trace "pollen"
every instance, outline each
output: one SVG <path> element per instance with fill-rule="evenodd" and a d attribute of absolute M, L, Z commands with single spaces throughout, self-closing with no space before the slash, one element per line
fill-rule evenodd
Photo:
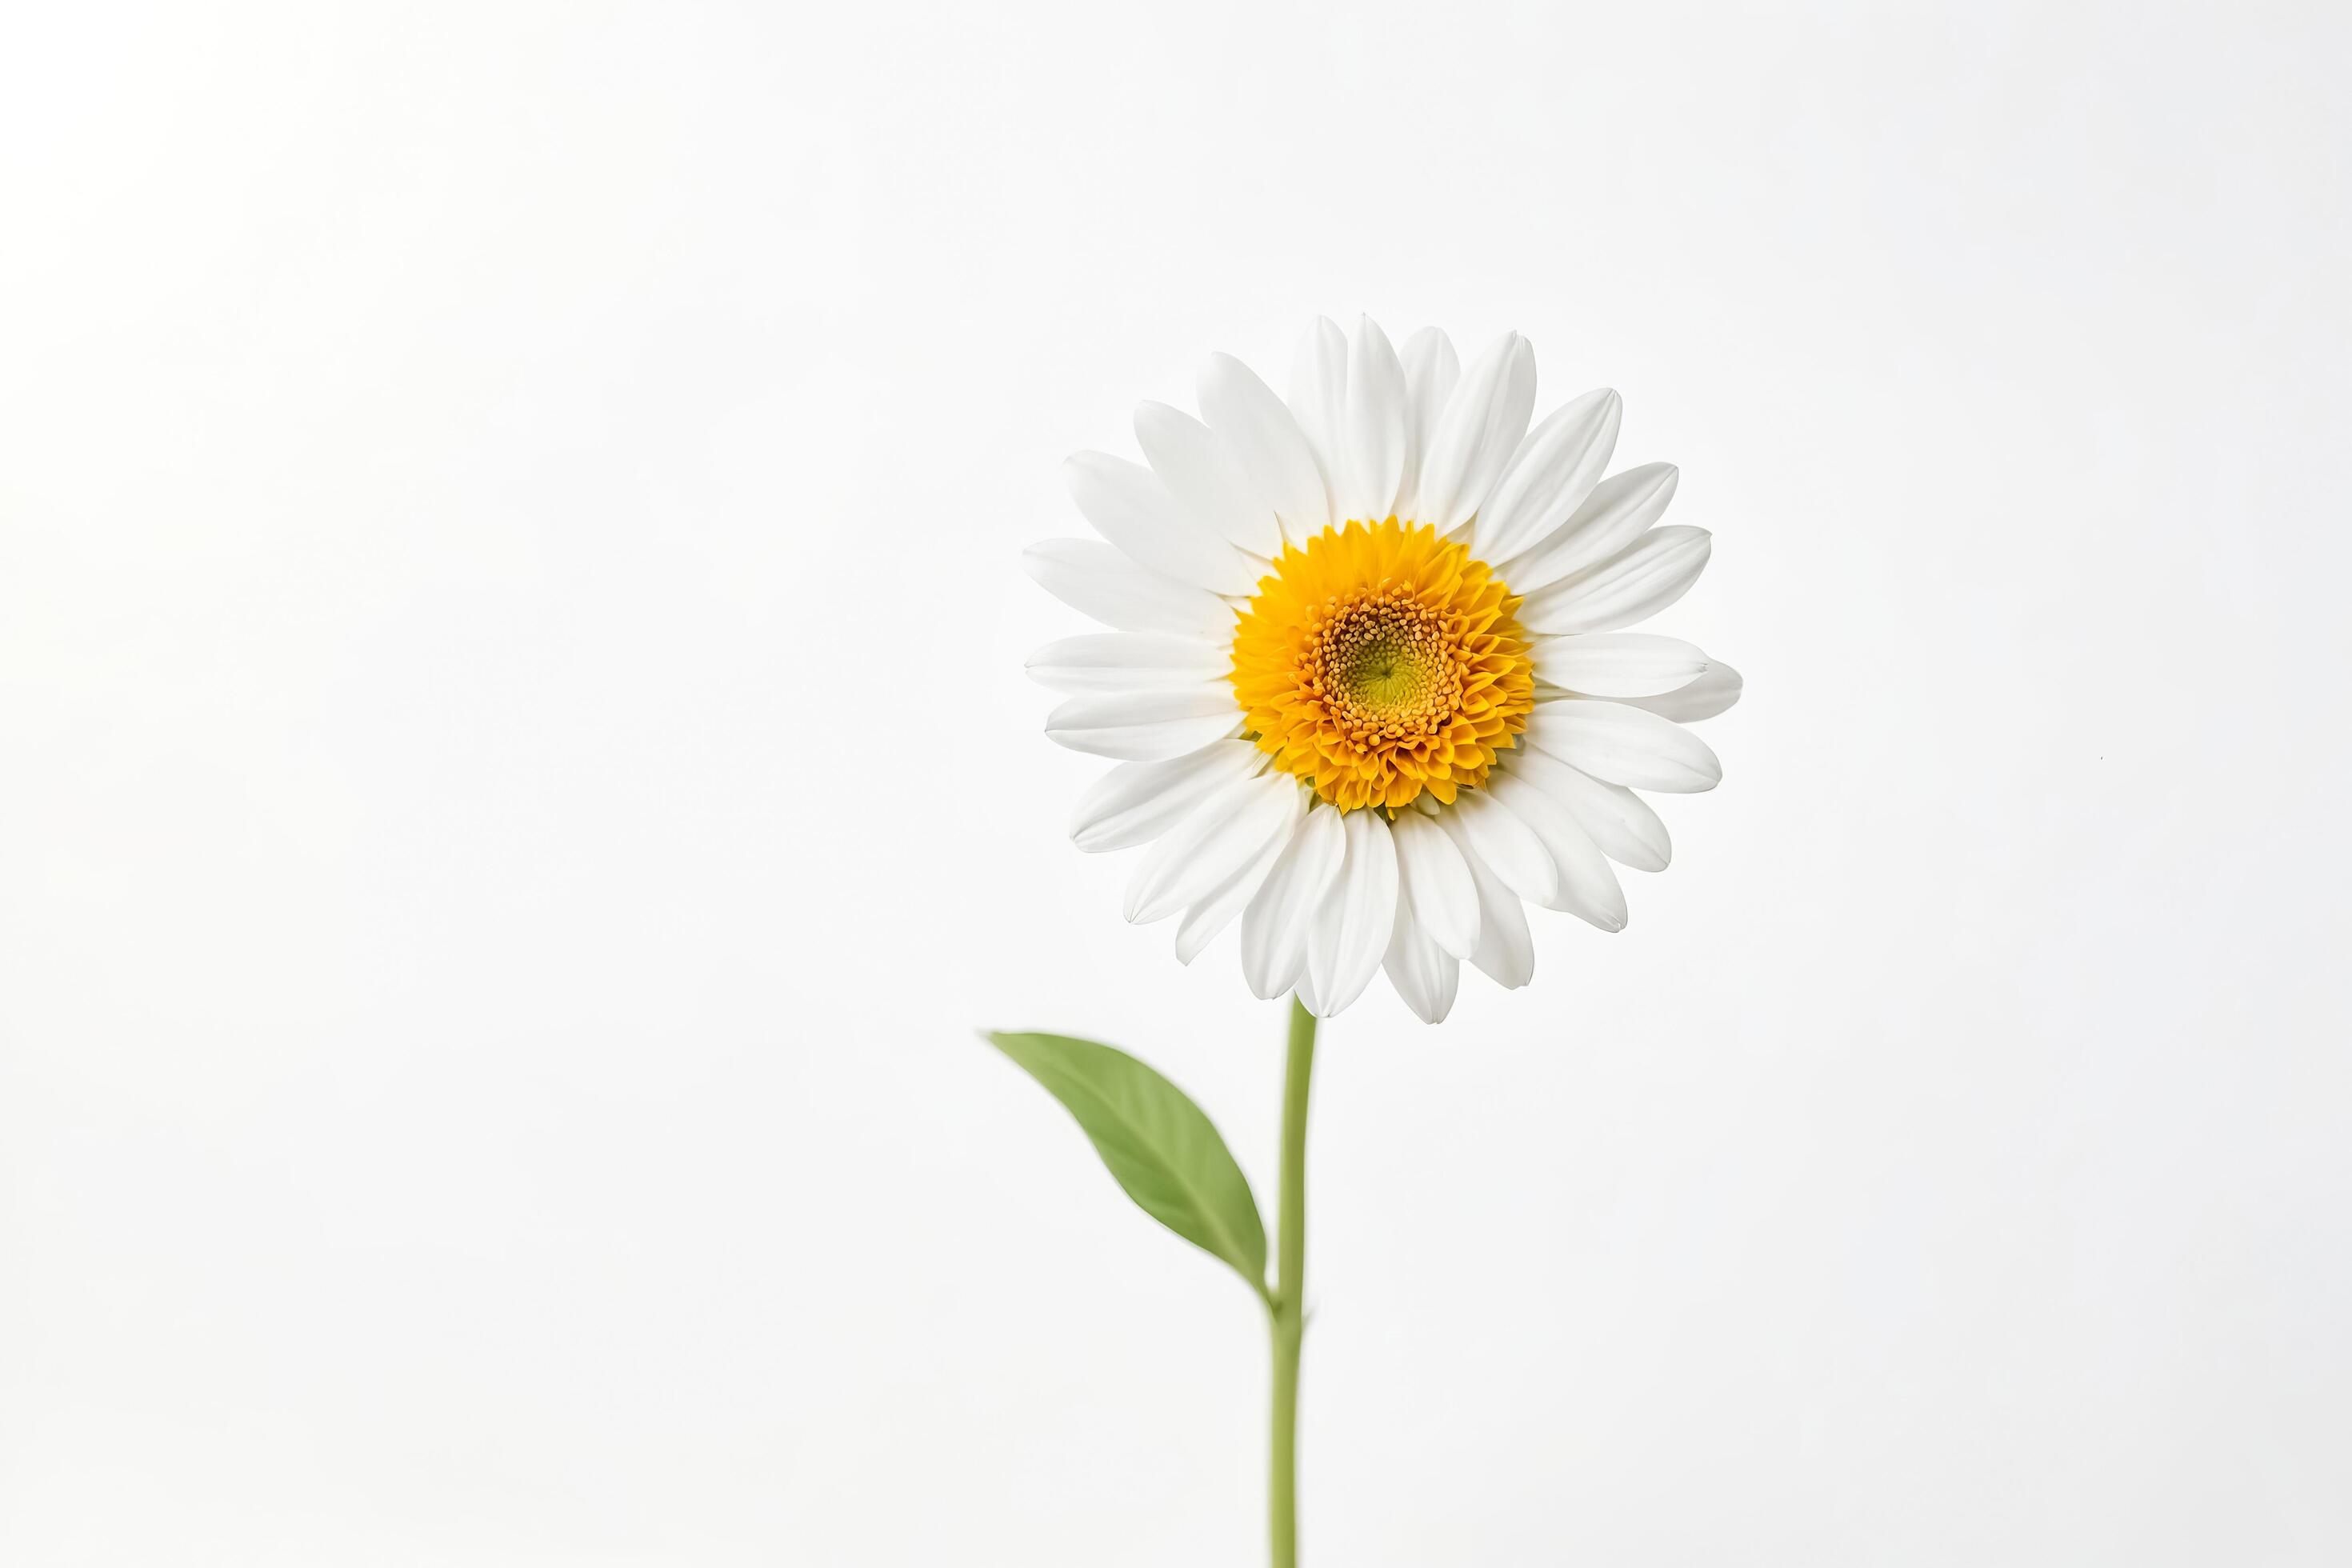
<path fill-rule="evenodd" d="M 1286 545 L 1237 621 L 1231 680 L 1255 745 L 1341 810 L 1405 806 L 1425 793 L 1443 804 L 1484 782 L 1499 751 L 1515 746 L 1533 704 L 1533 664 L 1515 613 L 1521 600 L 1461 542 L 1440 540 L 1433 527 L 1388 520 L 1327 528 L 1302 545 Z"/>

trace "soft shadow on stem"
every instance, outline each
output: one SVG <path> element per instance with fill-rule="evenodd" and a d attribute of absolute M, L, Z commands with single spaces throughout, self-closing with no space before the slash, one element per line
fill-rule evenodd
<path fill-rule="evenodd" d="M 1304 1331 L 1305 1150 L 1309 1089 L 1318 1021 L 1294 996 L 1290 1014 L 1283 1109 L 1279 1183 L 1276 1283 L 1270 1308 L 1273 1376 L 1268 1508 L 1271 1558 L 1274 1568 L 1296 1568 L 1297 1561 L 1296 1502 L 1297 1415 L 1301 1343 Z"/>

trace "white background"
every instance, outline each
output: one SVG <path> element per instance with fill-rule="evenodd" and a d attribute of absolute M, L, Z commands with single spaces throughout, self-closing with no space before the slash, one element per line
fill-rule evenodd
<path fill-rule="evenodd" d="M 0 1559 L 13 1565 L 1245 1564 L 1259 1561 L 1265 1353 L 1254 1303 L 1221 1268 L 1130 1212 L 1061 1110 L 971 1035 L 979 1024 L 1092 1032 L 1144 1053 L 1202 1099 L 1270 1194 L 1282 1010 L 1246 996 L 1230 936 L 1189 972 L 1116 911 L 1125 865 L 1067 847 L 1067 805 L 1099 765 L 1048 744 L 1023 655 L 1075 623 L 1017 571 L 1024 543 L 1078 530 L 1055 468 L 1076 447 L 1128 450 L 1135 399 L 1186 401 L 1201 353 L 1236 351 L 1279 382 L 1311 313 L 1535 341 L 1546 407 L 1601 383 L 1627 397 L 1620 459 L 1683 465 L 1673 520 L 1717 531 L 1709 576 L 1660 623 L 1742 667 L 1748 700 L 1704 731 L 1727 765 L 1717 794 L 1663 802 L 1678 849 L 1619 937 L 1546 918 L 1536 985 L 1509 995 L 1472 976 L 1447 1026 L 1413 1024 L 1383 984 L 1328 1031 L 1318 1089 L 1304 1475 L 1308 1554 L 1325 1568 L 1549 1564 L 2337 1564 L 2352 1559 L 2352 1070 L 2346 1038 L 2349 26 L 2336 6 L 1969 4 L 1946 6 L 875 6 L 26 7 L 0 47 Z"/>

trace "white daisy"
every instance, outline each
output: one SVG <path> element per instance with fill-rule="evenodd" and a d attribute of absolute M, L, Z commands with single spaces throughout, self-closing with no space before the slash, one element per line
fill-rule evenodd
<path fill-rule="evenodd" d="M 1138 923 L 1178 917 L 1176 952 L 1187 963 L 1237 918 L 1246 982 L 1261 998 L 1294 991 L 1311 1013 L 1337 1015 L 1383 969 L 1410 1008 L 1431 1023 L 1449 1012 L 1464 959 L 1508 988 L 1528 984 L 1535 959 L 1523 902 L 1570 912 L 1608 931 L 1622 929 L 1627 907 L 1611 862 L 1656 871 L 1669 859 L 1667 830 L 1635 791 L 1702 792 L 1721 776 L 1714 752 L 1681 726 L 1721 712 L 1738 698 L 1740 677 L 1685 641 L 1624 631 L 1680 599 L 1707 562 L 1710 535 L 1694 526 L 1657 526 L 1676 486 L 1673 466 L 1653 463 L 1603 479 L 1620 426 L 1621 399 L 1605 388 L 1573 399 L 1529 430 L 1537 379 L 1531 345 L 1507 333 L 1464 369 L 1445 335 L 1424 328 L 1399 353 L 1368 317 L 1349 337 L 1320 319 L 1300 346 L 1287 404 L 1237 359 L 1212 354 L 1198 376 L 1199 417 L 1151 402 L 1137 409 L 1135 432 L 1148 465 L 1083 452 L 1066 465 L 1071 494 L 1101 539 L 1047 541 L 1024 558 L 1043 586 L 1110 629 L 1039 649 L 1029 674 L 1067 695 L 1046 721 L 1055 742 L 1118 762 L 1078 803 L 1072 837 L 1088 852 L 1150 845 L 1128 888 L 1125 915 Z"/>

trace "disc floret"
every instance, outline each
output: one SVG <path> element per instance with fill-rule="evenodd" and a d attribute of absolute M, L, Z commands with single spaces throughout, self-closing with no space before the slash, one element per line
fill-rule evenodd
<path fill-rule="evenodd" d="M 1533 705 L 1533 668 L 1527 641 L 1514 616 L 1520 601 L 1464 542 L 1441 540 L 1433 527 L 1389 519 L 1326 528 L 1301 545 L 1287 544 L 1240 617 L 1234 640 L 1233 685 L 1257 747 L 1341 810 L 1408 805 L 1425 793 L 1442 804 L 1483 783 L 1499 751 L 1513 746 Z"/>

